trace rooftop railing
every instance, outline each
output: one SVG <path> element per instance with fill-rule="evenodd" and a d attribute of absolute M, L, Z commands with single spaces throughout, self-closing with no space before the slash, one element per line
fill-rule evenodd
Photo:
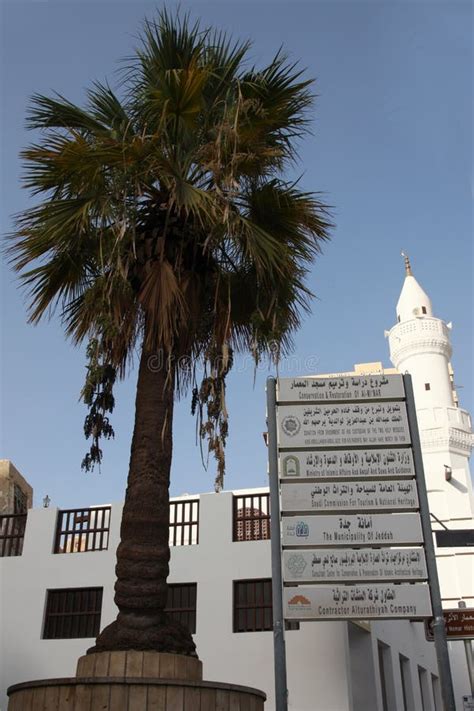
<path fill-rule="evenodd" d="M 270 536 L 270 499 L 268 493 L 252 495 L 234 495 L 233 500 L 233 542 L 244 541 L 269 540 Z"/>
<path fill-rule="evenodd" d="M 170 502 L 169 537 L 169 546 L 175 546 L 194 545 L 199 543 L 199 499 L 193 499 L 191 500 L 186 500 Z"/>
<path fill-rule="evenodd" d="M 108 549 L 111 510 L 109 506 L 84 509 L 60 510 L 58 514 L 54 553 L 69 553 L 99 551 Z M 170 535 L 169 542 L 170 546 L 181 546 L 197 544 L 199 532 L 199 499 L 170 502 Z"/>
<path fill-rule="evenodd" d="M 109 545 L 111 512 L 111 506 L 98 506 L 89 508 L 58 510 L 53 549 L 54 554 L 89 552 L 107 550 Z M 270 539 L 270 505 L 268 493 L 233 496 L 233 541 L 253 541 Z M 199 543 L 200 507 L 199 498 L 170 501 L 169 536 L 170 547 L 195 545 Z M 22 555 L 27 514 L 0 514 L 0 557 L 15 556 Z"/>
<path fill-rule="evenodd" d="M 86 552 L 106 550 L 108 548 L 111 506 L 94 508 L 66 510 L 58 511 L 54 553 L 67 553 Z"/>
<path fill-rule="evenodd" d="M 22 554 L 24 537 L 26 525 L 27 513 L 22 514 L 6 514 L 0 516 L 0 557 L 20 556 Z"/>

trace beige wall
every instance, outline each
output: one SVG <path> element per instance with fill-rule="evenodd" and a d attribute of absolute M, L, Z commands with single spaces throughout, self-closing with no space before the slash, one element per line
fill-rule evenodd
<path fill-rule="evenodd" d="M 4 459 L 0 459 L 0 514 L 14 513 L 14 488 L 16 484 L 26 496 L 27 500 L 27 509 L 32 508 L 33 502 L 33 489 L 15 467 L 10 460 Z"/>
<path fill-rule="evenodd" d="M 382 362 L 378 361 L 374 362 L 354 364 L 354 370 L 345 372 L 317 374 L 315 377 L 326 377 L 330 378 L 354 376 L 384 374 L 388 375 L 400 373 L 396 368 L 387 368 L 383 366 Z"/>

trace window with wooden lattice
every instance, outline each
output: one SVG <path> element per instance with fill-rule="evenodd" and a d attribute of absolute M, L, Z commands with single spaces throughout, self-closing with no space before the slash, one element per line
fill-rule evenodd
<path fill-rule="evenodd" d="M 233 629 L 234 633 L 245 632 L 272 631 L 273 627 L 272 584 L 271 578 L 264 579 L 234 580 L 233 589 Z M 299 622 L 290 621 L 285 621 L 285 630 L 299 630 Z"/>
<path fill-rule="evenodd" d="M 196 615 L 197 587 L 197 583 L 181 583 L 177 584 L 168 584 L 168 593 L 166 611 L 171 618 L 179 622 L 188 629 L 191 634 L 196 633 Z"/>
<path fill-rule="evenodd" d="M 99 633 L 101 616 L 103 588 L 98 586 L 93 588 L 81 588 L 53 589 L 47 591 L 46 608 L 43 635 L 43 639 L 96 638 Z"/>
<path fill-rule="evenodd" d="M 233 541 L 248 541 L 265 540 L 270 539 L 270 499 L 267 493 L 244 496 L 236 495 L 233 498 Z"/>

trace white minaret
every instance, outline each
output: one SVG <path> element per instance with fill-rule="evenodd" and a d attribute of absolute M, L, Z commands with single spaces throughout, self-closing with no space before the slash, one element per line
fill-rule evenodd
<path fill-rule="evenodd" d="M 470 417 L 467 411 L 459 408 L 453 382 L 453 373 L 450 362 L 452 351 L 450 336 L 451 325 L 434 316 L 431 301 L 413 275 L 409 259 L 405 256 L 405 278 L 396 309 L 398 322 L 388 333 L 391 361 L 398 371 L 412 376 L 430 510 L 448 529 L 467 529 L 473 526 L 473 503 L 469 461 L 473 440 Z M 437 552 L 443 607 L 456 607 L 459 600 L 464 599 L 469 607 L 474 607 L 474 550 L 467 548 L 438 548 Z M 433 530 L 442 528 L 433 521 Z"/>

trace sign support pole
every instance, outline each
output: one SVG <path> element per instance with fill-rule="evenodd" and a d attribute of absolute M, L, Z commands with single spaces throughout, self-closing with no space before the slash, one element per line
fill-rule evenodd
<path fill-rule="evenodd" d="M 474 697 L 474 667 L 473 660 L 472 639 L 464 639 L 464 645 L 468 672 L 470 683 L 471 692 L 471 696 Z M 466 605 L 465 601 L 458 601 L 458 609 L 466 609 Z"/>
<path fill-rule="evenodd" d="M 407 413 L 412 442 L 419 502 L 421 523 L 423 532 L 434 622 L 433 627 L 434 641 L 439 671 L 444 711 L 456 711 L 446 634 L 441 598 L 431 524 L 418 427 L 411 375 L 403 375 L 406 398 Z"/>
<path fill-rule="evenodd" d="M 275 693 L 275 711 L 287 711 L 288 697 L 286 663 L 286 655 L 284 631 L 283 602 L 280 529 L 280 511 L 278 465 L 277 434 L 276 409 L 276 379 L 270 376 L 267 380 L 267 413 L 270 498 L 270 506 L 271 514 L 270 521 L 271 543 L 272 585 L 274 657 Z"/>

